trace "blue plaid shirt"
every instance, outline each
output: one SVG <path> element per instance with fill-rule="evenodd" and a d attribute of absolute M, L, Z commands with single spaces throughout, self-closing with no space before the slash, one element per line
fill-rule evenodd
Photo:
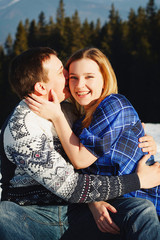
<path fill-rule="evenodd" d="M 81 143 L 93 154 L 97 157 L 97 161 L 87 168 L 82 170 L 83 173 L 103 175 L 120 175 L 129 174 L 135 171 L 138 162 L 144 154 L 138 146 L 138 139 L 144 135 L 144 131 L 141 122 L 137 113 L 131 104 L 123 95 L 117 94 L 111 94 L 102 101 L 97 108 L 93 116 L 92 121 L 89 127 L 85 128 L 81 131 L 82 119 L 78 120 L 74 125 L 73 129 L 75 133 L 80 139 Z M 158 215 L 160 215 L 160 195 L 159 186 L 151 189 L 145 190 L 140 190 L 124 195 L 126 197 L 138 197 L 147 199 L 151 200 L 154 204 L 157 210 Z M 152 158 L 148 160 L 148 164 L 154 163 L 154 159 L 152 155 Z"/>

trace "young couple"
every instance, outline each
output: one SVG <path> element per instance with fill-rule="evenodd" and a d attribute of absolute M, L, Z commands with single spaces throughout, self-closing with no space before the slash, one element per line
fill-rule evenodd
<path fill-rule="evenodd" d="M 96 49 L 82 50 L 72 56 L 68 62 L 69 82 L 71 92 L 76 101 L 84 107 L 84 116 L 76 122 L 74 129 L 76 134 L 80 137 L 81 141 L 74 135 L 65 119 L 64 113 L 71 125 L 77 116 L 74 115 L 72 105 L 66 102 L 62 103 L 63 115 L 59 103 L 70 96 L 65 78 L 66 73 L 61 62 L 54 51 L 48 48 L 36 48 L 28 50 L 13 60 L 10 70 L 10 81 L 13 88 L 19 97 L 23 100 L 28 94 L 35 93 L 31 95 L 36 101 L 29 98 L 27 102 L 32 111 L 28 107 L 24 100 L 19 103 L 2 130 L 1 137 L 2 177 L 2 201 L 0 205 L 0 233 L 3 239 L 60 239 L 98 239 L 110 239 L 111 235 L 103 232 L 119 233 L 120 228 L 120 235 L 112 235 L 112 239 L 143 239 L 147 234 L 148 239 L 159 239 L 160 232 L 159 223 L 155 209 L 149 201 L 138 198 L 119 198 L 111 200 L 109 204 L 105 202 L 91 203 L 97 201 L 112 199 L 136 190 L 140 188 L 149 188 L 159 185 L 160 181 L 159 175 L 160 171 L 159 164 L 155 162 L 151 167 L 145 164 L 149 156 L 146 156 L 139 162 L 136 173 L 125 175 L 135 170 L 137 161 L 143 156 L 142 149 L 138 148 L 138 138 L 143 136 L 143 130 L 135 110 L 124 96 L 118 95 L 115 75 L 108 61 L 102 53 Z M 145 151 L 150 152 L 155 150 L 154 140 L 147 136 L 141 139 Z M 59 137 L 70 160 L 76 168 L 85 168 L 91 165 L 90 169 L 85 169 L 83 173 L 75 170 L 69 162 L 61 146 L 58 137 Z M 100 231 L 94 226 L 94 222 L 86 204 L 69 204 L 66 202 L 77 203 L 90 203 L 89 205 Z M 112 221 L 108 214 L 107 209 L 111 210 Z M 42 118 L 43 116 L 51 121 Z M 52 120 L 56 129 L 55 131 Z"/>

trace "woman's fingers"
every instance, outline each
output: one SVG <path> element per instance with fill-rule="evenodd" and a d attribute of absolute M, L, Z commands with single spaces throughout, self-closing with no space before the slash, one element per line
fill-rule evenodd
<path fill-rule="evenodd" d="M 32 93 L 30 95 L 29 93 L 27 100 L 29 98 L 38 103 L 43 103 L 43 98 L 39 96 L 35 95 L 37 94 Z"/>
<path fill-rule="evenodd" d="M 38 113 L 39 113 L 39 107 L 37 103 L 35 104 L 30 101 L 31 100 L 25 99 L 25 101 L 28 106 L 33 112 Z"/>
<path fill-rule="evenodd" d="M 142 150 L 144 152 L 148 152 L 152 155 L 155 155 L 157 151 L 157 145 L 152 136 L 150 136 L 146 135 L 146 136 L 140 138 L 139 141 L 140 143 L 138 145 Z"/>
<path fill-rule="evenodd" d="M 97 224 L 99 228 L 102 232 L 108 232 L 114 234 L 119 234 L 120 232 L 120 231 L 117 225 L 112 221 L 112 224 L 108 223 L 108 221 L 104 218 L 106 217 L 101 216 L 100 219 L 99 219 Z"/>
<path fill-rule="evenodd" d="M 55 101 L 53 102 L 58 103 L 59 102 L 58 99 L 57 95 L 52 88 L 51 91 L 52 101 Z"/>

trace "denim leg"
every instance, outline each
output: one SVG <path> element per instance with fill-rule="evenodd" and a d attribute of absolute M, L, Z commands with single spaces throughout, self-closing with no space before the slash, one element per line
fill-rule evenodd
<path fill-rule="evenodd" d="M 39 240 L 43 239 L 48 240 L 59 240 L 64 233 L 68 227 L 68 221 L 67 216 L 68 206 L 39 206 L 35 205 L 31 206 L 20 206 L 12 202 L 0 202 L 0 235 L 1 239 L 6 240 Z"/>
<path fill-rule="evenodd" d="M 34 239 L 30 232 L 29 228 L 28 230 L 28 225 L 26 221 L 24 220 L 25 218 L 25 214 L 21 207 L 20 209 L 19 206 L 11 202 L 1 202 L 0 205 L 0 235 L 1 239 L 6 240 L 22 240 L 20 239 L 27 240 L 32 240 Z"/>
<path fill-rule="evenodd" d="M 90 211 L 87 204 L 72 204 L 68 206 L 39 206 L 35 205 L 31 206 L 20 206 L 12 202 L 0 202 L 0 239 L 7 240 L 43 240 L 41 239 L 50 240 L 95 240 L 99 239 L 104 240 L 120 240 L 119 236 L 115 236 L 107 233 L 102 233 L 97 227 Z"/>
<path fill-rule="evenodd" d="M 118 210 L 118 214 L 112 214 L 112 218 L 121 229 L 122 237 L 100 232 L 96 225 L 91 213 L 87 205 L 88 204 L 72 204 L 68 206 L 27 206 L 23 207 L 11 202 L 0 202 L 0 237 L 4 240 L 39 240 L 43 239 L 48 240 L 87 240 L 95 240 L 99 239 L 104 240 L 126 240 L 124 239 L 131 240 L 160 240 L 160 226 L 155 209 L 152 203 L 146 200 L 133 198 L 125 199 L 127 198 L 120 198 L 109 202 Z"/>
<path fill-rule="evenodd" d="M 159 240 L 160 238 L 160 225 L 159 221 L 154 205 L 149 201 L 144 199 L 136 198 L 125 198 L 121 197 L 123 198 L 118 198 L 109 202 L 116 208 L 118 212 L 115 214 L 111 214 L 111 216 L 114 222 L 120 227 L 121 231 L 121 238 L 124 240 L 124 239 L 131 240 Z"/>

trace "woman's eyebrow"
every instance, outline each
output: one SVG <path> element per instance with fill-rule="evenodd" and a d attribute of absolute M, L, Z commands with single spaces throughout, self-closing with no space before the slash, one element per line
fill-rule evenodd
<path fill-rule="evenodd" d="M 93 72 L 87 72 L 89 73 L 84 73 L 87 74 L 96 74 Z"/>
<path fill-rule="evenodd" d="M 69 73 L 69 75 L 78 75 L 74 73 L 73 73 Z"/>
<path fill-rule="evenodd" d="M 87 73 L 82 74 L 84 75 L 86 75 L 90 74 L 95 75 L 95 73 L 93 72 L 89 73 L 91 72 L 87 72 Z M 69 73 L 69 75 L 78 75 L 75 73 Z"/>

